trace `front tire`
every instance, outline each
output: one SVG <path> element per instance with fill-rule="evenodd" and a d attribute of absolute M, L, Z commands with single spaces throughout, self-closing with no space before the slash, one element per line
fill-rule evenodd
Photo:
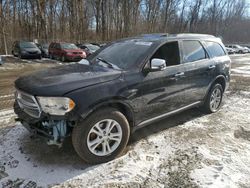
<path fill-rule="evenodd" d="M 49 58 L 53 60 L 54 58 L 52 54 L 49 54 Z"/>
<path fill-rule="evenodd" d="M 218 84 L 213 85 L 210 90 L 208 94 L 205 102 L 203 108 L 205 111 L 205 112 L 209 113 L 213 113 L 217 112 L 220 108 L 222 103 L 223 95 L 224 89 L 223 91 L 222 85 L 217 83 Z"/>
<path fill-rule="evenodd" d="M 19 53 L 18 56 L 19 59 L 23 59 L 23 55 L 22 57 L 21 53 Z"/>
<path fill-rule="evenodd" d="M 61 61 L 63 62 L 66 62 L 66 59 L 64 55 L 61 57 Z"/>
<path fill-rule="evenodd" d="M 72 142 L 75 149 L 79 156 L 85 161 L 92 164 L 103 163 L 114 159 L 118 156 L 122 154 L 128 142 L 130 134 L 130 129 L 129 124 L 125 116 L 120 112 L 116 109 L 112 108 L 104 108 L 104 109 L 97 111 L 92 114 L 73 129 L 72 136 Z"/>

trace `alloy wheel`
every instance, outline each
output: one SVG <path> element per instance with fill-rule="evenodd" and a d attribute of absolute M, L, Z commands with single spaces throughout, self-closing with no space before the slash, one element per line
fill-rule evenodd
<path fill-rule="evenodd" d="M 222 93 L 220 89 L 219 88 L 215 88 L 212 93 L 211 95 L 210 102 L 210 107 L 212 111 L 216 111 L 219 107 L 221 102 L 222 97 Z"/>
<path fill-rule="evenodd" d="M 92 127 L 88 134 L 87 139 L 87 145 L 90 152 L 95 155 L 100 156 L 106 156 L 110 154 L 116 150 L 119 146 L 121 142 L 122 138 L 122 129 L 120 124 L 116 121 L 112 119 L 106 119 L 98 122 Z"/>

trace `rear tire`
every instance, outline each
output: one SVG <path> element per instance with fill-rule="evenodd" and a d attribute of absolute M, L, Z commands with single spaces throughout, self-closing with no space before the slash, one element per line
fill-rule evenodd
<path fill-rule="evenodd" d="M 220 108 L 222 103 L 223 97 L 223 93 L 224 91 L 221 84 L 217 83 L 211 87 L 211 88 L 208 94 L 205 102 L 203 106 L 203 110 L 207 113 L 213 113 L 217 112 Z"/>
<path fill-rule="evenodd" d="M 72 136 L 72 142 L 75 149 L 79 156 L 85 161 L 92 164 L 103 163 L 114 159 L 118 156 L 122 154 L 128 142 L 130 134 L 130 129 L 129 124 L 125 116 L 120 112 L 116 109 L 112 108 L 105 108 L 91 114 L 88 118 L 82 121 L 73 129 Z"/>

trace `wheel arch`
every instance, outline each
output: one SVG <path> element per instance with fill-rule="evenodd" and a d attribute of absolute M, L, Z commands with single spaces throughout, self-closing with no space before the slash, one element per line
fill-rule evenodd
<path fill-rule="evenodd" d="M 93 113 L 102 108 L 111 107 L 116 109 L 120 111 L 127 119 L 131 128 L 134 127 L 135 122 L 133 112 L 132 107 L 122 99 L 118 98 L 113 98 L 109 99 L 106 99 L 97 103 L 88 108 L 90 109 L 86 112 L 81 114 L 81 118 L 85 119 Z"/>
<path fill-rule="evenodd" d="M 226 85 L 226 79 L 224 75 L 221 75 L 217 76 L 213 82 L 210 87 L 216 83 L 222 84 L 221 85 L 223 89 L 223 93 L 225 91 Z"/>
<path fill-rule="evenodd" d="M 223 91 L 224 92 L 226 88 L 226 79 L 225 75 L 224 75 L 220 74 L 222 75 L 218 75 L 210 84 L 206 93 L 204 100 L 206 100 L 207 96 L 209 92 L 213 86 L 214 84 L 218 83 L 222 85 Z"/>

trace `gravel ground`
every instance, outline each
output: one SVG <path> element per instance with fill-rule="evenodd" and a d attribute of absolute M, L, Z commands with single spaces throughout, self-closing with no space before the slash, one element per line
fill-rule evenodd
<path fill-rule="evenodd" d="M 8 57 L 8 62 L 0 67 L 0 122 L 0 187 L 23 187 L 27 188 L 40 187 L 144 187 L 238 187 L 246 188 L 250 186 L 250 119 L 249 115 L 250 109 L 250 55 L 232 55 L 232 80 L 229 89 L 225 95 L 223 108 L 217 113 L 208 115 L 201 112 L 197 109 L 192 109 L 156 123 L 139 130 L 133 134 L 126 152 L 123 156 L 113 161 L 104 164 L 92 166 L 85 164 L 79 158 L 72 147 L 70 140 L 67 140 L 62 148 L 47 146 L 42 139 L 30 137 L 29 133 L 19 124 L 13 121 L 15 116 L 11 107 L 11 102 L 5 102 L 13 99 L 13 80 L 22 74 L 45 67 L 58 65 L 58 62 L 46 60 L 36 63 L 27 62 L 15 63 L 16 58 Z"/>

